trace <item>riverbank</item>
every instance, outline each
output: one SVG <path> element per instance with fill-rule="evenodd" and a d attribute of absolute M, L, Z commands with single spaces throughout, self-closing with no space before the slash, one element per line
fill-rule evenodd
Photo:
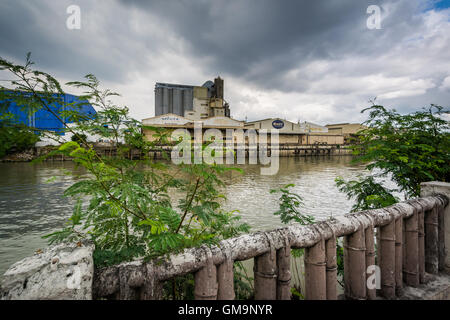
<path fill-rule="evenodd" d="M 0 162 L 29 162 L 35 159 L 36 157 L 34 149 L 30 149 L 25 151 L 12 154 L 6 156 L 0 159 Z"/>
<path fill-rule="evenodd" d="M 352 156 L 352 151 L 351 146 L 342 146 L 338 147 L 334 146 L 318 145 L 285 145 L 279 147 L 279 157 L 296 157 L 319 156 Z M 42 147 L 35 147 L 28 150 L 8 155 L 0 159 L 0 162 L 30 162 L 50 152 L 56 148 L 55 146 L 46 146 Z M 93 146 L 99 156 L 114 156 L 116 153 L 116 148 L 108 145 L 101 144 L 97 144 Z M 44 159 L 44 161 L 71 161 L 73 158 L 62 155 L 53 155 Z M 139 150 L 130 150 L 128 157 L 131 159 L 138 159 L 142 156 Z M 149 153 L 149 157 L 156 159 L 162 159 L 161 152 L 156 150 Z M 164 151 L 166 152 L 170 152 L 170 148 Z"/>

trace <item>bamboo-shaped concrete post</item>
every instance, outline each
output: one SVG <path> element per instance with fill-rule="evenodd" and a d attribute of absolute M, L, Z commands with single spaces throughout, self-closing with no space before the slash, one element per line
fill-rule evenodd
<path fill-rule="evenodd" d="M 225 261 L 217 267 L 218 290 L 217 297 L 218 300 L 234 300 L 235 296 L 234 287 L 233 261 L 227 257 Z"/>
<path fill-rule="evenodd" d="M 402 244 L 403 238 L 403 217 L 401 216 L 395 220 L 395 291 L 397 296 L 400 296 L 402 294 L 403 286 L 403 243 Z"/>
<path fill-rule="evenodd" d="M 276 300 L 291 300 L 291 290 L 290 292 L 291 275 L 290 267 L 291 259 L 290 261 L 291 251 L 289 243 L 281 249 L 277 250 L 277 287 Z"/>
<path fill-rule="evenodd" d="M 381 275 L 381 288 L 383 296 L 387 299 L 393 299 L 395 296 L 395 221 L 393 220 L 389 223 L 379 228 L 380 235 L 379 236 L 379 263 Z"/>
<path fill-rule="evenodd" d="M 143 267 L 139 265 L 131 264 L 126 264 L 119 267 L 119 300 L 136 300 L 140 298 L 139 293 L 139 289 L 143 283 Z"/>
<path fill-rule="evenodd" d="M 364 229 L 360 223 L 358 230 L 352 234 L 344 237 L 344 272 L 345 296 L 349 299 L 366 299 L 366 253 Z"/>
<path fill-rule="evenodd" d="M 337 272 L 336 249 L 336 239 L 333 232 L 332 237 L 326 241 L 326 300 L 337 300 Z"/>
<path fill-rule="evenodd" d="M 366 250 L 365 255 L 366 277 L 366 281 L 367 299 L 372 300 L 376 300 L 376 286 L 368 286 L 369 277 L 373 276 L 373 274 L 367 274 L 367 268 L 371 266 L 375 266 L 375 257 L 374 234 L 374 229 L 372 225 L 365 229 L 365 242 Z M 376 271 L 373 267 L 373 272 L 377 272 Z"/>
<path fill-rule="evenodd" d="M 267 240 L 268 238 L 270 248 L 268 252 L 254 258 L 254 280 L 255 296 L 255 300 L 275 300 L 277 291 L 276 272 L 276 249 L 274 248 L 273 241 L 268 233 L 266 234 Z"/>
<path fill-rule="evenodd" d="M 403 272 L 404 270 L 404 266 L 406 262 L 406 230 L 405 223 L 405 219 L 404 217 L 402 224 L 402 276 L 403 280 L 405 279 L 404 276 Z"/>
<path fill-rule="evenodd" d="M 145 273 L 145 277 L 143 285 L 140 294 L 140 300 L 158 300 L 162 299 L 162 291 L 163 289 L 162 284 L 157 278 L 154 272 L 153 266 L 151 263 L 147 263 L 144 267 Z"/>
<path fill-rule="evenodd" d="M 424 211 L 422 206 L 421 210 L 418 213 L 418 228 L 419 250 L 419 277 L 420 283 L 424 283 L 425 281 L 425 234 L 424 219 L 425 211 Z"/>
<path fill-rule="evenodd" d="M 194 284 L 195 282 L 194 291 L 194 295 L 196 300 L 216 300 L 217 298 L 218 285 L 217 282 L 217 269 L 213 262 L 212 255 L 210 249 L 206 247 L 204 247 L 207 257 L 206 265 L 196 272 L 194 276 Z"/>
<path fill-rule="evenodd" d="M 306 300 L 326 300 L 326 263 L 325 240 L 321 239 L 320 241 L 311 247 L 305 249 L 305 287 L 306 291 L 305 296 Z"/>
<path fill-rule="evenodd" d="M 438 231 L 438 213 L 437 208 L 433 208 L 425 213 L 425 271 L 431 274 L 438 274 L 439 258 L 439 254 Z"/>
<path fill-rule="evenodd" d="M 439 259 L 439 264 L 438 269 L 440 270 L 444 270 L 445 266 L 446 253 L 445 252 L 445 231 L 444 212 L 444 208 L 441 204 L 437 207 L 438 215 L 438 229 Z"/>
<path fill-rule="evenodd" d="M 418 213 L 419 209 L 414 205 L 415 209 L 413 215 L 404 221 L 405 231 L 405 245 L 404 243 L 405 251 L 405 259 L 403 267 L 403 272 L 405 283 L 409 286 L 415 287 L 419 285 L 419 245 L 418 232 L 419 234 L 418 225 Z"/>

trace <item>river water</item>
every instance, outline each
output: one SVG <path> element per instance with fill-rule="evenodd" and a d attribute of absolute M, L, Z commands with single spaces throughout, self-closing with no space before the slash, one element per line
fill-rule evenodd
<path fill-rule="evenodd" d="M 334 215 L 339 215 L 349 212 L 353 202 L 346 199 L 346 196 L 338 191 L 334 182 L 336 175 L 348 179 L 364 173 L 364 166 L 351 164 L 351 156 L 320 156 L 320 157 L 280 158 L 280 167 L 278 173 L 272 176 L 260 175 L 260 165 L 240 165 L 244 173 L 230 172 L 225 178 L 226 186 L 223 191 L 227 199 L 223 206 L 229 210 L 239 210 L 242 220 L 250 224 L 253 231 L 271 229 L 282 226 L 278 217 L 272 214 L 278 209 L 278 194 L 270 194 L 270 190 L 292 183 L 296 185 L 291 189 L 304 198 L 304 212 L 313 215 L 319 220 Z M 37 249 L 44 248 L 47 244 L 42 236 L 60 228 L 64 225 L 72 211 L 73 202 L 62 196 L 64 190 L 75 180 L 66 171 L 76 172 L 74 163 L 67 162 L 48 162 L 39 164 L 23 163 L 0 163 L 0 276 L 13 263 L 34 253 Z"/>

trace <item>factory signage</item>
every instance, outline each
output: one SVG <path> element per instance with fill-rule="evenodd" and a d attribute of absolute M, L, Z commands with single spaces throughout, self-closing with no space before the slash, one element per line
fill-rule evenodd
<path fill-rule="evenodd" d="M 280 129 L 284 127 L 284 122 L 281 120 L 275 120 L 272 122 L 272 126 L 276 129 Z"/>
<path fill-rule="evenodd" d="M 185 124 L 190 121 L 182 117 L 178 117 L 174 115 L 169 115 L 167 116 L 161 117 L 158 122 L 162 123 L 163 124 L 176 124 L 180 125 Z"/>
<path fill-rule="evenodd" d="M 170 116 L 162 118 L 161 119 L 161 120 L 166 121 L 179 121 L 181 120 L 177 117 L 168 117 Z"/>

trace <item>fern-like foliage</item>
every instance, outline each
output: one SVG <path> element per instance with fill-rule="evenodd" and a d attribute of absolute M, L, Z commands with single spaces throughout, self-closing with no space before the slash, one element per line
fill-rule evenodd
<path fill-rule="evenodd" d="M 84 81 L 73 81 L 65 84 L 83 91 L 79 101 L 87 100 L 98 110 L 95 117 L 84 117 L 74 105 L 68 104 L 60 98 L 64 92 L 59 82 L 51 75 L 35 69 L 29 54 L 23 66 L 0 58 L 0 70 L 8 72 L 19 80 L 9 82 L 10 88 L 0 87 L 0 100 L 14 102 L 30 114 L 44 108 L 52 113 L 66 126 L 65 130 L 73 135 L 72 141 L 64 143 L 47 155 L 61 154 L 72 158 L 75 163 L 84 170 L 85 174 L 75 176 L 75 181 L 63 194 L 68 198 L 78 200 L 66 227 L 45 236 L 50 242 L 75 241 L 85 238 L 91 239 L 96 247 L 94 258 L 96 265 L 102 266 L 143 257 L 149 258 L 177 252 L 188 247 L 217 243 L 222 239 L 235 236 L 250 229 L 248 225 L 240 223 L 236 212 L 226 212 L 221 207 L 225 197 L 218 191 L 223 186 L 222 177 L 228 170 L 238 170 L 224 166 L 203 164 L 185 165 L 173 165 L 163 161 L 156 161 L 149 157 L 151 151 L 160 151 L 165 158 L 169 158 L 161 147 L 172 144 L 170 131 L 163 128 L 148 127 L 129 116 L 129 109 L 125 106 L 117 106 L 113 100 L 119 95 L 109 89 L 100 90 L 100 81 L 92 74 L 86 75 Z M 99 155 L 87 138 L 89 136 L 108 142 L 114 152 Z M 172 201 L 171 193 L 185 193 L 178 205 Z M 143 130 L 153 130 L 152 142 L 144 139 Z M 58 114 L 50 107 L 53 102 L 64 106 Z M 131 159 L 130 152 L 138 150 L 139 159 Z M 68 126 L 65 120 L 70 119 L 75 125 Z"/>

